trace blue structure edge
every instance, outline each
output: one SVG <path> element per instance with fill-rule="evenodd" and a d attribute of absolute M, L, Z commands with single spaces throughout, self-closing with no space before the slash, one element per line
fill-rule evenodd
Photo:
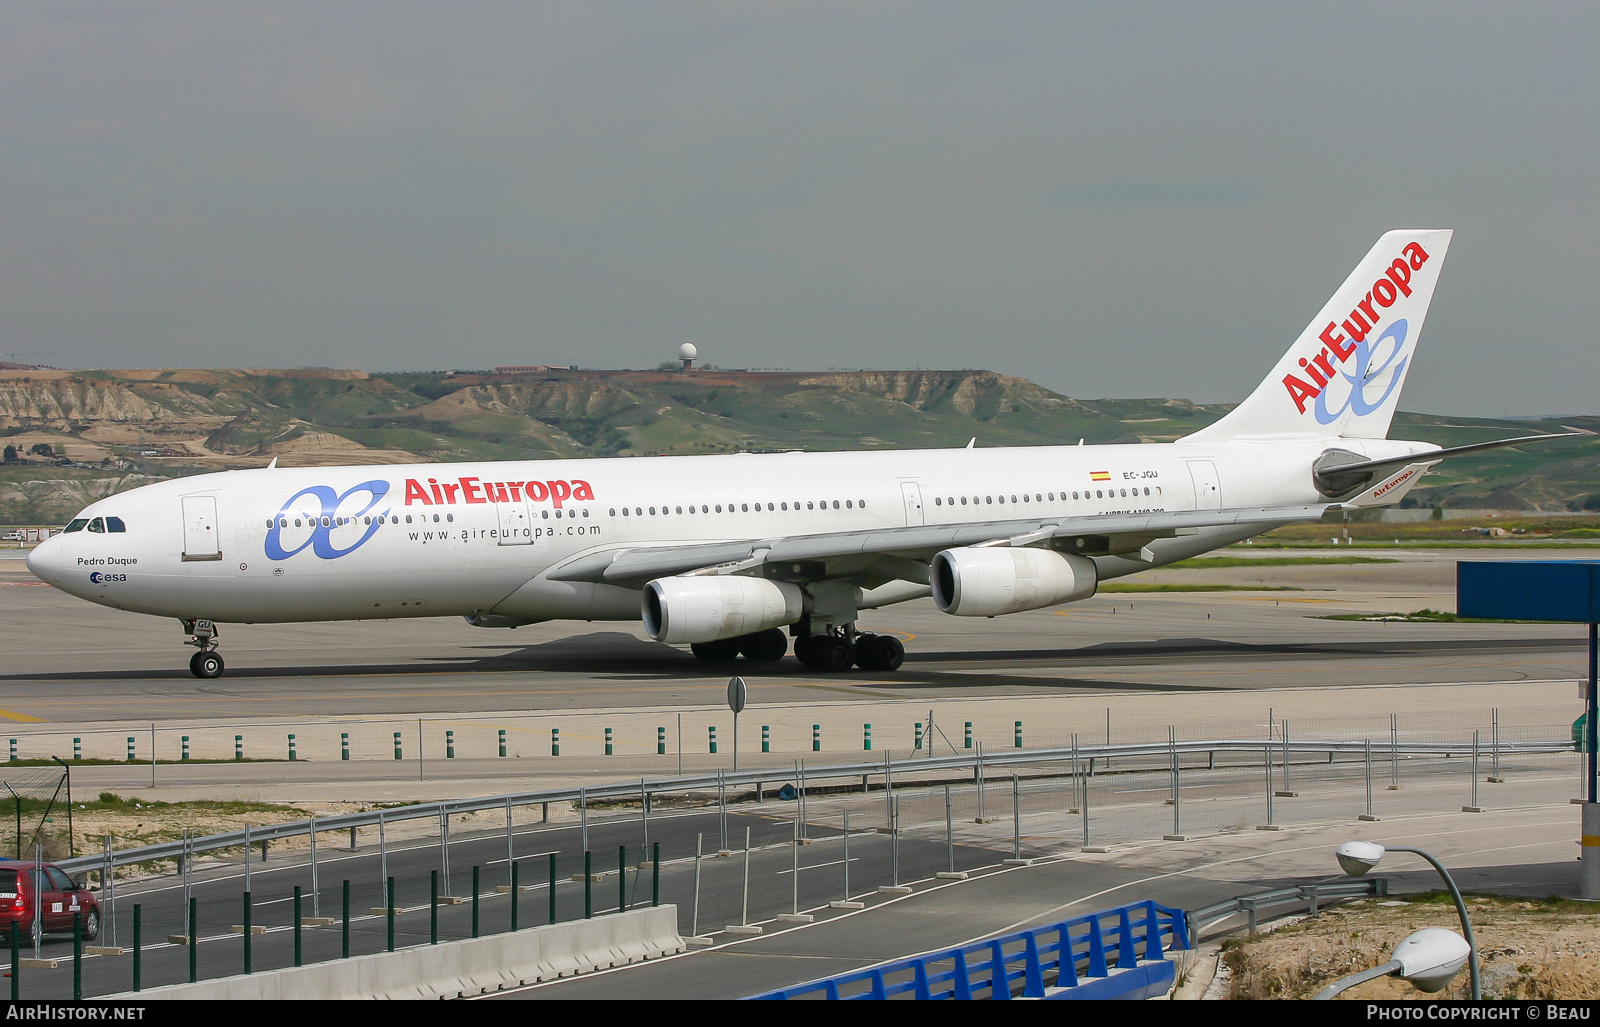
<path fill-rule="evenodd" d="M 1147 901 L 1092 914 L 1025 931 L 1014 932 L 947 950 L 934 952 L 753 996 L 757 1000 L 816 998 L 831 1000 L 885 999 L 903 995 L 921 999 L 1013 998 L 1013 985 L 1020 982 L 1022 999 L 1142 999 L 1164 994 L 1175 980 L 1175 969 L 1166 952 L 1191 948 L 1185 912 Z"/>

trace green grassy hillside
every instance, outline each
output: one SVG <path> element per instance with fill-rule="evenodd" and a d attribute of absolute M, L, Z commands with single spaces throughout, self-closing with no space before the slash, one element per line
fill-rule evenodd
<path fill-rule="evenodd" d="M 0 521 L 64 519 L 88 494 L 142 480 L 127 475 L 170 476 L 229 466 L 258 466 L 276 456 L 282 464 L 552 458 L 793 450 L 862 450 L 918 447 L 998 446 L 1162 442 L 1176 439 L 1220 417 L 1229 408 L 1174 399 L 1075 399 L 1025 380 L 988 371 L 784 372 L 559 371 L 526 375 L 460 372 L 374 374 L 316 369 L 293 371 L 221 370 L 18 372 L 0 373 L 0 434 L 15 438 L 24 454 L 41 438 L 88 466 L 56 467 L 46 462 L 0 468 Z M 1557 511 L 1600 508 L 1600 441 L 1600 435 L 1454 460 L 1413 492 L 1406 505 Z M 1600 417 L 1529 422 L 1401 413 L 1391 434 L 1450 446 L 1542 431 L 1600 430 Z"/>

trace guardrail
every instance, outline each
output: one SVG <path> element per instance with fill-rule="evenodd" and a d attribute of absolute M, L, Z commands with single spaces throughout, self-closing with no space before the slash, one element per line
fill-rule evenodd
<path fill-rule="evenodd" d="M 1349 898 L 1386 898 L 1388 894 L 1387 878 L 1367 878 L 1314 883 L 1237 897 L 1187 911 L 1188 937 L 1198 940 L 1206 929 L 1243 912 L 1248 914 L 1250 932 L 1255 932 L 1258 925 L 1258 912 L 1264 909 L 1305 905 L 1311 914 L 1315 914 L 1321 905 Z"/>
<path fill-rule="evenodd" d="M 1013 983 L 1021 983 L 1021 998 L 1145 998 L 1165 993 L 1174 979 L 1174 965 L 1164 957 L 1167 951 L 1189 949 L 1190 941 L 1184 912 L 1146 901 L 1026 931 L 1014 932 L 953 949 L 934 952 L 750 997 L 761 1001 L 815 997 L 833 1000 L 880 1000 L 906 994 L 919 999 L 1013 999 Z"/>
<path fill-rule="evenodd" d="M 69 874 L 195 855 L 199 853 L 319 833 L 549 803 L 642 798 L 652 794 L 755 786 L 793 775 L 802 788 L 814 781 L 849 778 L 971 770 L 976 778 L 984 768 L 1020 766 L 1077 761 L 1093 776 L 1095 762 L 1231 752 L 1258 754 L 1266 750 L 1275 758 L 1312 754 L 1364 756 L 1374 748 L 1365 740 L 1300 740 L 1222 739 L 1030 749 L 982 750 L 945 756 L 918 756 L 815 766 L 798 759 L 792 768 L 771 766 L 755 769 L 642 780 L 577 788 L 565 788 L 443 801 L 253 827 L 249 832 L 237 831 L 77 857 L 58 863 Z M 1409 742 L 1382 746 L 1383 754 L 1411 756 L 1472 756 L 1473 744 Z M 1483 747 L 1482 755 L 1531 755 L 1573 751 L 1573 743 L 1566 741 L 1542 743 L 1500 743 L 1497 749 Z"/>

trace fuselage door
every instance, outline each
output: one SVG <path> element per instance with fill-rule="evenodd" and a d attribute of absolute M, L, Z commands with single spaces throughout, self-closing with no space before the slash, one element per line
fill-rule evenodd
<path fill-rule="evenodd" d="M 532 540 L 531 524 L 525 502 L 520 500 L 513 502 L 503 502 L 495 504 L 500 535 L 499 542 L 501 546 L 530 544 Z"/>
<path fill-rule="evenodd" d="M 1221 510 L 1220 483 L 1214 462 L 1207 460 L 1191 460 L 1187 462 L 1195 489 L 1195 510 Z"/>
<path fill-rule="evenodd" d="M 919 484 L 914 482 L 901 482 L 901 487 L 905 509 L 906 525 L 911 526 L 924 524 L 923 502 L 921 497 Z"/>
<path fill-rule="evenodd" d="M 216 497 L 208 495 L 181 497 L 183 525 L 183 547 L 182 560 L 187 561 L 214 561 L 222 558 L 217 527 Z"/>

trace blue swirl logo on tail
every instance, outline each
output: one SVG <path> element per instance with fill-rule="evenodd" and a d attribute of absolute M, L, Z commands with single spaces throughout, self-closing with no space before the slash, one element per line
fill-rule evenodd
<path fill-rule="evenodd" d="M 1314 406 L 1315 417 L 1321 425 L 1333 424 L 1349 410 L 1359 417 L 1375 413 L 1385 404 L 1400 382 L 1410 356 L 1401 357 L 1408 329 L 1406 319 L 1398 319 L 1372 343 L 1364 339 L 1355 343 L 1355 351 L 1348 366 L 1351 370 L 1339 369 L 1339 376 L 1348 383 L 1349 391 L 1343 403 L 1337 409 L 1329 410 L 1328 399 L 1331 387 L 1317 395 Z M 1364 390 L 1386 371 L 1390 373 L 1388 386 L 1376 400 L 1368 401 Z M 1372 367 L 1375 356 L 1386 341 L 1391 344 L 1378 366 Z"/>
<path fill-rule="evenodd" d="M 351 544 L 340 548 L 333 543 L 332 533 L 343 526 L 339 521 L 343 515 L 347 524 L 369 513 L 387 494 L 390 484 L 381 480 L 372 480 L 355 485 L 340 495 L 331 487 L 322 485 L 310 486 L 291 496 L 283 505 L 273 519 L 265 540 L 265 553 L 270 560 L 285 560 L 310 547 L 317 557 L 328 560 L 336 559 L 356 550 L 371 538 L 382 524 L 386 510 L 374 517 L 364 532 Z M 282 542 L 282 533 L 297 513 L 310 521 L 310 535 L 293 549 L 285 549 Z M 370 495 L 369 502 L 348 516 L 337 513 L 347 499 L 362 493 Z M 293 509 L 298 501 L 310 496 L 318 502 L 318 512 L 313 516 L 307 511 Z"/>

